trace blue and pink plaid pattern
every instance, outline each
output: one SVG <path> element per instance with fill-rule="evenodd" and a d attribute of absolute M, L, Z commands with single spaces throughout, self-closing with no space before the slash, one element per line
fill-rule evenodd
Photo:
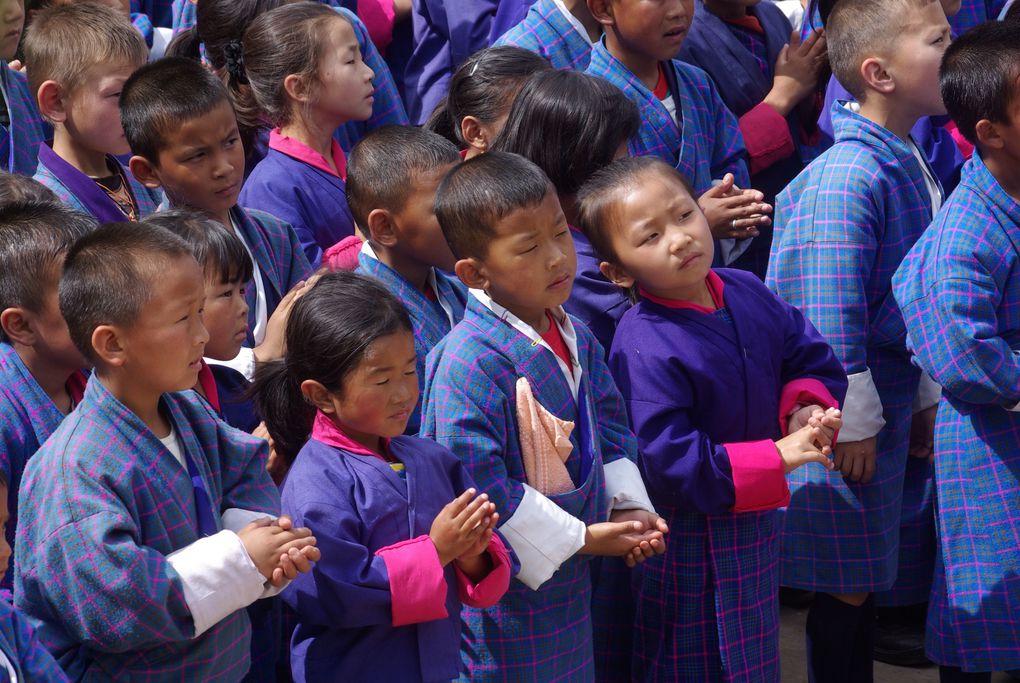
<path fill-rule="evenodd" d="M 953 31 L 953 36 L 958 36 L 969 29 L 983 22 L 996 19 L 1006 4 L 1006 0 L 962 0 L 958 13 L 948 19 Z"/>
<path fill-rule="evenodd" d="M 34 683 L 67 683 L 68 679 L 58 664 L 41 643 L 25 617 L 9 604 L 6 597 L 0 599 L 0 649 L 13 667 L 18 681 L 30 681 Z M 11 679 L 6 668 L 0 668 L 0 682 L 8 683 Z"/>
<path fill-rule="evenodd" d="M 39 145 L 51 136 L 51 128 L 42 118 L 38 111 L 34 97 L 30 91 L 26 76 L 11 69 L 5 63 L 0 70 L 0 85 L 3 89 L 6 98 L 10 124 L 7 128 L 0 126 L 0 164 L 4 171 L 30 176 L 35 173 Z"/>
<path fill-rule="evenodd" d="M 894 134 L 841 106 L 832 111 L 837 144 L 809 165 L 777 198 L 768 284 L 784 299 L 801 309 L 831 345 L 849 375 L 870 370 L 880 398 L 886 425 L 877 436 L 877 472 L 868 484 L 846 482 L 839 472 L 803 467 L 789 475 L 792 497 L 782 534 L 782 585 L 831 592 L 872 592 L 890 589 L 896 576 L 900 518 L 912 403 L 920 373 L 910 362 L 902 317 L 891 293 L 891 277 L 931 219 L 931 202 L 922 170 L 910 147 Z"/>
<path fill-rule="evenodd" d="M 720 179 L 727 173 L 733 173 L 738 187 L 749 187 L 748 169 L 745 161 L 746 151 L 736 118 L 723 103 L 708 75 L 699 68 L 674 60 L 665 66 L 673 69 L 680 92 L 680 100 L 677 104 L 682 130 L 653 92 L 643 85 L 637 77 L 607 51 L 604 39 L 593 46 L 587 73 L 603 78 L 621 89 L 639 108 L 642 122 L 639 132 L 627 145 L 631 156 L 655 156 L 675 166 L 692 184 L 698 196 L 710 188 L 713 180 Z"/>
<path fill-rule="evenodd" d="M 926 651 L 934 661 L 974 672 L 1020 669 L 1020 492 L 1020 413 L 1009 411 L 1020 398 L 1020 204 L 1003 190 L 977 153 L 964 167 L 960 184 L 894 276 L 894 293 L 903 310 L 910 346 L 918 363 L 944 387 L 936 424 L 935 471 L 939 549 L 929 611 Z"/>
<path fill-rule="evenodd" d="M 192 480 L 185 469 L 135 414 L 125 407 L 93 375 L 82 401 L 28 463 L 20 501 L 15 592 L 17 605 L 32 620 L 41 640 L 73 679 L 156 681 L 168 680 L 237 681 L 249 667 L 250 627 L 244 610 L 237 611 L 197 638 L 179 577 L 165 560 L 167 555 L 196 541 L 199 536 Z M 218 419 L 196 394 L 187 392 L 163 395 L 161 405 L 185 451 L 194 459 L 217 512 L 231 507 L 279 515 L 280 495 L 266 472 L 267 443 L 230 427 Z"/>
<path fill-rule="evenodd" d="M 553 0 L 539 0 L 529 9 L 525 18 L 495 41 L 494 45 L 512 45 L 526 49 L 547 59 L 554 69 L 566 69 L 583 70 L 587 68 L 590 60 L 591 47 L 586 36 L 582 36 L 566 18 Z"/>

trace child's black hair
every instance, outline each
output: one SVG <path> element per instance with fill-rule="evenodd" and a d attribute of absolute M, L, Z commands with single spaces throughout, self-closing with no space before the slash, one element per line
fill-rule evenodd
<path fill-rule="evenodd" d="M 689 181 L 672 166 L 655 157 L 624 157 L 613 162 L 598 171 L 582 186 L 577 195 L 577 227 L 582 230 L 601 259 L 613 263 L 618 263 L 618 257 L 613 248 L 611 231 L 619 198 L 618 191 L 635 185 L 645 173 L 657 172 L 675 179 L 683 185 L 692 198 L 697 198 Z"/>
<path fill-rule="evenodd" d="M 544 171 L 560 194 L 573 195 L 593 173 L 613 160 L 619 148 L 638 132 L 640 125 L 640 116 L 637 106 L 615 86 L 602 79 L 571 70 L 555 70 L 536 73 L 527 81 L 514 101 L 504 127 L 492 145 L 491 150 L 516 153 L 532 161 Z"/>
<path fill-rule="evenodd" d="M 33 201 L 43 203 L 50 203 L 63 204 L 57 195 L 49 188 L 37 181 L 27 176 L 0 171 L 0 208 L 10 205 Z"/>
<path fill-rule="evenodd" d="M 141 223 L 164 228 L 185 240 L 191 248 L 191 253 L 202 267 L 207 279 L 215 278 L 218 283 L 232 284 L 249 282 L 253 276 L 253 265 L 249 253 L 237 235 L 217 221 L 199 213 L 182 209 L 177 209 L 149 215 Z"/>
<path fill-rule="evenodd" d="M 286 350 L 284 358 L 259 365 L 249 393 L 273 440 L 275 451 L 290 465 L 310 434 L 316 408 L 305 400 L 300 387 L 304 380 L 315 380 L 331 391 L 341 393 L 345 378 L 359 366 L 373 341 L 396 332 L 413 330 L 405 307 L 386 288 L 373 278 L 342 271 L 325 273 L 295 304 L 288 319 L 285 336 Z"/>
<path fill-rule="evenodd" d="M 77 241 L 68 252 L 59 286 L 60 309 L 69 329 L 71 340 L 86 359 L 95 364 L 99 361 L 90 341 L 96 328 L 105 324 L 129 326 L 136 322 L 144 305 L 152 299 L 154 282 L 159 278 L 168 261 L 182 257 L 191 258 L 191 250 L 183 239 L 161 227 L 133 222 L 105 224 Z"/>
<path fill-rule="evenodd" d="M 975 27 L 963 34 L 952 43 L 944 54 L 940 72 L 940 85 L 942 97 L 948 113 L 964 137 L 973 144 L 977 143 L 976 124 L 985 119 L 997 123 L 1005 123 L 1009 117 L 1010 107 L 1020 96 L 1020 31 L 1016 25 L 994 20 Z"/>
<path fill-rule="evenodd" d="M 436 216 L 452 253 L 459 259 L 474 257 L 482 258 L 486 256 L 496 223 L 517 210 L 537 206 L 553 188 L 548 178 L 538 166 L 521 156 L 505 152 L 490 152 L 471 159 L 455 167 L 440 184 L 436 197 Z"/>
<path fill-rule="evenodd" d="M 352 151 L 347 164 L 346 195 L 353 217 L 364 233 L 368 235 L 367 214 L 376 209 L 384 209 L 393 213 L 400 212 L 406 203 L 408 190 L 418 176 L 460 161 L 460 157 L 456 146 L 438 134 L 416 127 L 391 125 L 374 130 L 359 141 Z"/>
<path fill-rule="evenodd" d="M 492 123 L 499 119 L 509 108 L 524 81 L 534 73 L 552 68 L 546 59 L 528 50 L 514 46 L 498 46 L 479 50 L 462 63 L 450 80 L 447 95 L 430 115 L 424 127 L 462 146 L 466 144 L 461 131 L 461 122 L 465 116 L 472 116 L 484 123 Z"/>
<path fill-rule="evenodd" d="M 185 123 L 207 114 L 225 102 L 231 103 L 225 87 L 216 76 L 198 62 L 180 57 L 168 57 L 146 65 L 137 70 L 124 84 L 119 102 L 124 132 L 133 153 L 143 157 L 158 167 L 159 153 L 164 149 L 168 134 Z"/>
<path fill-rule="evenodd" d="M 45 296 L 50 287 L 56 287 L 60 274 L 59 267 L 74 242 L 94 229 L 97 223 L 92 217 L 55 202 L 28 199 L 23 201 L 8 203 L 0 208 L 0 311 L 15 307 L 37 312 L 43 309 Z M 10 341 L 0 327 L 0 341 Z"/>

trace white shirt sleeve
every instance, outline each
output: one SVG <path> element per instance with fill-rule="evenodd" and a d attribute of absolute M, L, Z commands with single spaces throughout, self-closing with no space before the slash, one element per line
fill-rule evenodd
<path fill-rule="evenodd" d="M 648 495 L 638 467 L 635 463 L 625 458 L 621 458 L 604 466 L 605 484 L 605 497 L 610 511 L 640 509 L 655 513 L 655 511 Z"/>
<path fill-rule="evenodd" d="M 584 545 L 587 527 L 584 522 L 568 513 L 535 489 L 525 484 L 525 494 L 514 513 L 499 529 L 516 554 L 520 562 L 520 569 L 516 578 L 535 591 L 553 575 L 560 565 L 579 551 Z"/>
<path fill-rule="evenodd" d="M 839 440 L 843 443 L 856 442 L 876 436 L 885 425 L 881 400 L 874 383 L 870 369 L 860 373 L 855 373 L 848 376 L 848 388 L 842 410 L 843 423 L 839 433 Z"/>

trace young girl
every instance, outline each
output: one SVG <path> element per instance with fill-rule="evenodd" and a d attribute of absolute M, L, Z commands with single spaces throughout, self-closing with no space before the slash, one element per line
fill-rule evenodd
<path fill-rule="evenodd" d="M 588 325 L 607 354 L 618 322 L 630 304 L 625 294 L 599 272 L 599 260 L 586 236 L 577 227 L 576 192 L 592 174 L 626 152 L 627 140 L 637 132 L 641 122 L 637 107 L 616 87 L 603 80 L 575 71 L 543 71 L 531 76 L 515 100 L 501 132 L 493 144 L 494 150 L 516 153 L 532 161 L 546 173 L 556 189 L 563 212 L 571 229 L 578 261 L 574 287 L 564 308 Z M 548 136 L 547 131 L 556 131 L 556 135 Z"/>
<path fill-rule="evenodd" d="M 509 555 L 499 537 L 492 534 L 499 517 L 485 494 L 478 495 L 457 456 L 436 443 L 402 435 L 418 396 L 414 342 L 408 313 L 383 285 L 370 278 L 342 271 L 325 274 L 295 306 L 287 327 L 285 359 L 260 367 L 254 384 L 257 404 L 282 454 L 295 459 L 282 489 L 283 506 L 296 525 L 308 524 L 320 538 L 324 560 L 315 571 L 290 586 L 283 599 L 296 612 L 298 624 L 291 642 L 292 668 L 295 680 L 447 681 L 459 675 L 460 602 L 481 607 L 494 605 L 508 588 L 511 571 Z"/>
<path fill-rule="evenodd" d="M 465 159 L 487 152 L 503 125 L 513 102 L 525 82 L 533 73 L 552 69 L 545 59 L 525 49 L 511 46 L 502 46 L 480 50 L 467 59 L 458 69 L 450 81 L 448 94 L 435 109 L 424 126 L 458 144 Z"/>
<path fill-rule="evenodd" d="M 713 242 L 707 221 L 685 180 L 675 169 L 658 160 L 645 157 L 618 160 L 595 174 L 579 195 L 579 220 L 600 255 L 602 272 L 621 287 L 638 289 L 639 299 L 620 321 L 608 363 L 623 396 L 638 440 L 642 472 L 655 506 L 667 520 L 674 537 L 661 561 L 650 561 L 639 569 L 634 583 L 638 595 L 633 680 L 779 681 L 777 508 L 790 502 L 785 474 L 811 461 L 828 466 L 834 431 L 842 424 L 837 405 L 847 389 L 846 374 L 831 348 L 798 311 L 771 293 L 755 276 L 735 269 L 712 269 Z"/>
<path fill-rule="evenodd" d="M 364 62 L 350 21 L 330 8 L 314 3 L 300 3 L 276 8 L 258 17 L 247 31 L 243 42 L 245 75 L 251 93 L 266 118 L 277 126 L 270 134 L 268 155 L 250 173 L 239 198 L 240 206 L 264 211 L 292 224 L 313 267 L 320 265 L 323 250 L 354 233 L 354 223 L 345 199 L 346 156 L 332 135 L 344 121 L 367 119 L 371 115 L 373 102 L 373 72 Z"/>

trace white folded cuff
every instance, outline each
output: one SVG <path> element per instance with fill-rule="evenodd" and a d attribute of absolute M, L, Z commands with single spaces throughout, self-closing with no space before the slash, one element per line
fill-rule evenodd
<path fill-rule="evenodd" d="M 253 349 L 246 347 L 242 347 L 235 358 L 228 361 L 223 361 L 210 358 L 205 358 L 206 363 L 210 365 L 220 365 L 228 367 L 242 374 L 249 382 L 253 381 L 255 366 L 255 359 Z"/>
<path fill-rule="evenodd" d="M 929 376 L 927 372 L 922 371 L 918 387 L 918 391 L 913 402 L 912 411 L 914 413 L 920 412 L 938 404 L 941 397 L 941 393 L 942 387 Z"/>
<path fill-rule="evenodd" d="M 520 563 L 520 569 L 516 578 L 535 591 L 553 575 L 560 565 L 579 551 L 584 545 L 587 528 L 584 522 L 569 514 L 548 498 L 533 488 L 524 484 L 525 493 L 515 512 L 499 529 L 516 554 Z"/>
<path fill-rule="evenodd" d="M 197 637 L 232 613 L 249 605 L 260 597 L 265 590 L 266 580 L 254 564 L 237 534 L 231 531 L 224 530 L 214 535 L 202 538 L 187 546 L 167 556 L 167 560 L 181 579 L 186 602 L 193 619 L 195 632 L 193 637 Z"/>
<path fill-rule="evenodd" d="M 861 372 L 848 375 L 848 387 L 842 411 L 842 426 L 839 433 L 839 442 L 846 443 L 860 441 L 876 436 L 885 425 L 881 400 L 874 383 L 870 369 Z"/>
<path fill-rule="evenodd" d="M 615 510 L 625 510 L 640 509 L 655 513 L 638 467 L 635 463 L 625 457 L 604 465 L 605 485 L 605 497 L 610 514 Z"/>

